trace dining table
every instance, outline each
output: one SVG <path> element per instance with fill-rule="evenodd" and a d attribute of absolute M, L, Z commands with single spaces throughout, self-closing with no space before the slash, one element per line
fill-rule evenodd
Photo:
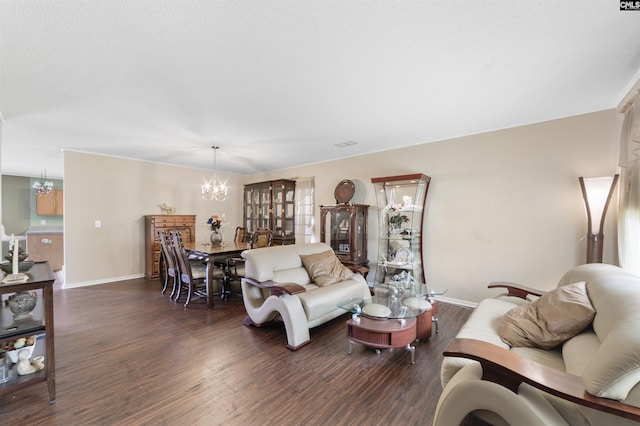
<path fill-rule="evenodd" d="M 206 261 L 206 276 L 207 298 L 207 304 L 209 308 L 213 308 L 213 301 L 212 286 L 214 271 L 216 267 L 220 268 L 222 272 L 221 289 L 221 298 L 226 299 L 230 293 L 230 285 L 231 277 L 227 260 L 232 257 L 239 257 L 242 252 L 251 248 L 251 244 L 249 243 L 230 241 L 224 241 L 218 245 L 213 245 L 210 243 L 196 243 L 190 248 L 186 247 L 190 258 L 197 258 Z"/>

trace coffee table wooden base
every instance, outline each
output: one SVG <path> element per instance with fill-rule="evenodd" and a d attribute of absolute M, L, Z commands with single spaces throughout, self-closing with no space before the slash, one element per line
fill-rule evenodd
<path fill-rule="evenodd" d="M 437 334 L 438 330 L 437 316 L 438 308 L 438 301 L 433 301 L 431 310 L 425 312 L 417 317 L 416 318 L 417 323 L 416 340 L 418 342 L 429 339 L 432 334 L 432 325 L 435 324 L 436 332 Z"/>
<path fill-rule="evenodd" d="M 415 365 L 415 349 L 411 344 L 416 338 L 416 318 L 410 318 L 402 320 L 394 319 L 386 319 L 376 320 L 364 317 L 360 317 L 360 321 L 355 321 L 351 319 L 346 322 L 347 328 L 347 337 L 349 341 L 349 354 L 352 354 L 352 343 L 354 342 L 377 349 L 396 348 L 403 347 L 411 352 L 411 363 Z"/>

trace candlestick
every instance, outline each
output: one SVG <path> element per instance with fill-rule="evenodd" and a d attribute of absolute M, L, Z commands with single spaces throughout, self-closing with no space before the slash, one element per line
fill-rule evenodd
<path fill-rule="evenodd" d="M 13 259 L 12 270 L 13 274 L 18 274 L 19 272 L 19 268 L 18 264 L 19 260 L 19 250 L 18 252 L 19 247 L 19 243 L 20 242 L 16 241 L 14 242 Z"/>

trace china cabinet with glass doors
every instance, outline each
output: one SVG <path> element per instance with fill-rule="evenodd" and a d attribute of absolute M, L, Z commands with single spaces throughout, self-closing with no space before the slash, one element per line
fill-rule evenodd
<path fill-rule="evenodd" d="M 396 176 L 372 178 L 375 191 L 379 218 L 378 235 L 378 257 L 374 285 L 393 283 L 426 283 L 425 278 L 422 253 L 423 225 L 423 215 L 430 178 L 422 173 Z"/>
<path fill-rule="evenodd" d="M 295 244 L 295 181 L 283 179 L 244 185 L 243 221 L 246 238 L 250 238 L 251 234 L 257 229 L 264 228 L 272 230 L 273 234 L 273 245 Z"/>
<path fill-rule="evenodd" d="M 367 246 L 367 219 L 368 205 L 354 204 L 341 204 L 337 205 L 325 205 L 321 206 L 321 241 L 330 245 L 340 262 L 351 269 L 362 272 L 365 276 L 368 271 Z"/>

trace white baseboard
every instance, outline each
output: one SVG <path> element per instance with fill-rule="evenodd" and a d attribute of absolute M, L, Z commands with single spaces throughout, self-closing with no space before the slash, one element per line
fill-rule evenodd
<path fill-rule="evenodd" d="M 446 303 L 452 304 L 472 309 L 476 308 L 478 304 L 477 302 L 473 302 L 457 299 L 449 298 L 441 296 L 436 296 L 436 300 Z"/>
<path fill-rule="evenodd" d="M 115 277 L 99 280 L 87 281 L 74 283 L 64 282 L 62 286 L 63 289 L 82 287 L 100 284 L 104 284 L 114 282 L 142 278 L 144 277 L 144 273 L 140 274 L 133 275 L 127 276 Z"/>

